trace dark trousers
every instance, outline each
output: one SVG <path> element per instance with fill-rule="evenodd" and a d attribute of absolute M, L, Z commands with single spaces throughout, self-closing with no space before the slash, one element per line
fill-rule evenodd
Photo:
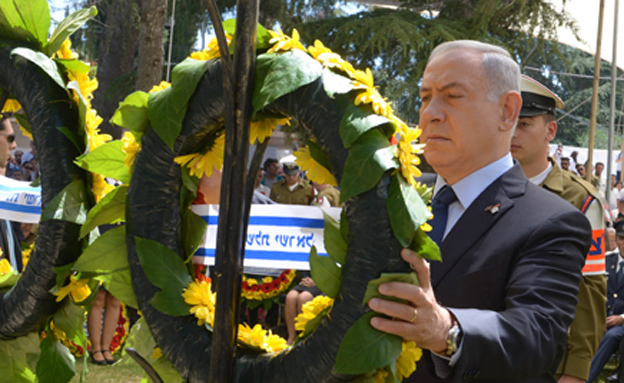
<path fill-rule="evenodd" d="M 587 380 L 588 383 L 592 382 L 597 378 L 612 355 L 620 348 L 620 344 L 624 336 L 624 325 L 620 325 L 611 328 L 605 332 L 591 364 L 589 376 Z"/>

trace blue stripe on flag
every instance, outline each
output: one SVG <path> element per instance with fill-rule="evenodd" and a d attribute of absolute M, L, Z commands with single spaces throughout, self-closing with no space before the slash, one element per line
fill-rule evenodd
<path fill-rule="evenodd" d="M 245 250 L 245 259 L 256 259 L 276 261 L 296 261 L 307 262 L 309 259 L 309 252 L 298 252 L 294 253 L 292 252 L 270 251 Z M 215 250 L 213 249 L 199 248 L 193 256 L 215 257 Z M 318 254 L 322 256 L 327 256 L 327 254 Z"/>
<path fill-rule="evenodd" d="M 0 192 L 22 192 L 40 194 L 41 192 L 41 188 L 39 187 L 24 187 L 14 186 L 16 187 L 0 184 Z"/>
<path fill-rule="evenodd" d="M 276 226 L 290 227 L 313 228 L 321 229 L 324 228 L 324 219 L 303 218 L 283 217 L 259 216 L 252 216 L 249 221 L 249 225 Z M 218 216 L 201 216 L 209 225 L 218 225 Z"/>
<path fill-rule="evenodd" d="M 33 214 L 40 215 L 41 213 L 41 206 L 37 205 L 24 205 L 16 204 L 0 201 L 0 209 L 7 210 L 13 212 L 17 212 Z"/>

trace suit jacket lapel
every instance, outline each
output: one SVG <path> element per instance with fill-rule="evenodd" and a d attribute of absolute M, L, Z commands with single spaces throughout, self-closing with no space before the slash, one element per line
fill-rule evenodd
<path fill-rule="evenodd" d="M 464 213 L 445 238 L 441 245 L 442 263 L 437 262 L 431 263 L 431 275 L 433 287 L 437 286 L 472 245 L 480 239 L 496 221 L 500 219 L 514 204 L 512 198 L 525 192 L 528 181 L 522 172 L 521 167 L 517 164 L 483 191 Z"/>

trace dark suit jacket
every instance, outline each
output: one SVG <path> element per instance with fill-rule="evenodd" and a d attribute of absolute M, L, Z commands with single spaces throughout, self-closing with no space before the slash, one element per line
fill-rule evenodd
<path fill-rule="evenodd" d="M 582 267 L 590 245 L 591 231 L 590 224 L 582 213 L 565 200 L 529 182 L 517 162 L 514 167 L 491 184 L 469 207 L 445 238 L 441 246 L 442 263 L 431 263 L 431 278 L 437 300 L 455 315 L 463 331 L 461 353 L 447 381 L 478 381 L 521 382 L 555 382 L 553 376 L 561 357 L 568 328 L 574 318 Z M 426 352 L 409 382 L 441 382 L 432 371 L 431 355 Z"/>
<path fill-rule="evenodd" d="M 617 280 L 616 272 L 617 264 L 621 258 L 618 253 L 610 253 L 606 255 L 607 289 L 607 301 L 606 305 L 607 311 L 607 316 L 618 315 L 624 314 L 624 277 L 621 282 Z"/>

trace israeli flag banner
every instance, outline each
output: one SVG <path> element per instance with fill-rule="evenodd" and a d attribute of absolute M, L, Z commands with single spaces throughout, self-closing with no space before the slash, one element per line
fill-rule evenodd
<path fill-rule="evenodd" d="M 310 270 L 308 259 L 311 247 L 315 246 L 319 255 L 327 256 L 323 241 L 324 220 L 323 211 L 339 221 L 341 208 L 323 208 L 312 206 L 275 204 L 271 205 L 257 205 L 251 206 L 246 242 L 244 263 L 245 273 L 257 269 L 268 270 L 281 270 L 285 269 Z M 203 244 L 194 255 L 193 262 L 210 266 L 215 265 L 215 255 L 218 221 L 218 205 L 193 205 L 191 210 L 206 220 L 208 227 Z"/>
<path fill-rule="evenodd" d="M 31 187 L 29 182 L 19 181 L 6 177 L 0 175 L 0 218 L 25 223 L 39 223 L 41 214 L 41 187 Z"/>

